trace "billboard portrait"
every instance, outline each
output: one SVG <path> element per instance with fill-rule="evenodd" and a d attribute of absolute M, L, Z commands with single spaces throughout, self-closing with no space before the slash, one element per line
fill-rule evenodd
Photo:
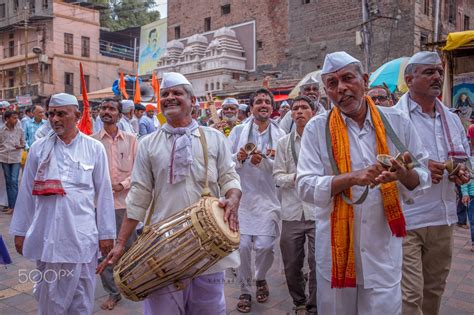
<path fill-rule="evenodd" d="M 157 68 L 157 63 L 161 56 L 166 51 L 167 37 L 167 19 L 165 18 L 141 27 L 140 38 L 140 47 L 139 56 L 138 75 L 144 75 L 151 74 L 153 70 Z"/>

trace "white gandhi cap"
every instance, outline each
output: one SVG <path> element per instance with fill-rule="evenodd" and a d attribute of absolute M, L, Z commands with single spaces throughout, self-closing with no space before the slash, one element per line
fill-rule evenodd
<path fill-rule="evenodd" d="M 438 54 L 439 53 L 428 51 L 422 51 L 413 55 L 409 60 L 407 64 L 407 65 L 414 64 L 435 65 L 441 64 L 442 62 Z"/>
<path fill-rule="evenodd" d="M 79 106 L 77 98 L 73 95 L 65 93 L 59 93 L 52 95 L 52 96 L 49 103 L 49 107 L 70 106 Z"/>
<path fill-rule="evenodd" d="M 175 72 L 167 72 L 169 73 L 164 73 L 163 76 L 161 84 L 161 89 L 171 88 L 172 87 L 180 85 L 192 85 L 186 78 L 186 77 L 179 73 Z"/>
<path fill-rule="evenodd" d="M 332 53 L 326 55 L 324 63 L 321 74 L 322 75 L 335 72 L 341 69 L 350 64 L 355 63 L 360 63 L 360 61 L 347 53 L 343 51 L 341 51 Z"/>
<path fill-rule="evenodd" d="M 123 100 L 122 103 L 122 113 L 128 113 L 135 109 L 135 106 L 133 101 L 131 100 Z"/>

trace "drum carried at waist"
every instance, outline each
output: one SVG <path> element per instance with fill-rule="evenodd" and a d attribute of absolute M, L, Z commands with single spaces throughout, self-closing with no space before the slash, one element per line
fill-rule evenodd
<path fill-rule="evenodd" d="M 210 196 L 208 181 L 208 156 L 207 145 L 203 130 L 200 128 L 200 138 L 203 150 L 205 170 L 204 190 L 199 201 L 163 221 L 150 225 L 154 210 L 153 202 L 143 232 L 132 246 L 122 257 L 114 268 L 114 279 L 118 287 L 126 298 L 135 301 L 143 300 L 154 291 L 172 284 L 179 290 L 185 288 L 182 280 L 195 278 L 203 273 L 222 259 L 238 249 L 240 241 L 240 234 L 230 230 L 228 223 L 224 222 L 224 209 L 219 206 L 219 199 Z"/>
<path fill-rule="evenodd" d="M 231 253 L 239 247 L 240 237 L 239 232 L 232 232 L 224 221 L 224 209 L 219 207 L 217 198 L 211 197 L 203 197 L 196 203 L 167 219 L 161 222 L 148 226 L 147 229 L 121 259 L 114 269 L 114 279 L 124 296 L 134 301 L 142 300 L 154 291 L 172 284 L 179 290 L 184 288 L 180 280 L 196 277 L 204 272 L 220 260 Z"/>

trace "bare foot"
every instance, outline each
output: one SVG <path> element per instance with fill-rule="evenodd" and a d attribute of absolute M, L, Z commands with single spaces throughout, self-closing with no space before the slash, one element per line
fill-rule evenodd
<path fill-rule="evenodd" d="M 116 298 L 110 297 L 100 305 L 103 310 L 113 310 L 114 308 L 121 299 L 121 297 Z"/>

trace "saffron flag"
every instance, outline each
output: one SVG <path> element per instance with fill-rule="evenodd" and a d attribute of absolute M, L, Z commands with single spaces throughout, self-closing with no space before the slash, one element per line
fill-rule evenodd
<path fill-rule="evenodd" d="M 90 116 L 90 107 L 87 94 L 87 89 L 84 76 L 83 71 L 82 63 L 80 63 L 80 67 L 81 87 L 81 91 L 83 99 L 83 111 L 82 116 L 77 126 L 80 131 L 87 135 L 91 135 L 93 132 L 92 124 L 92 120 Z"/>
<path fill-rule="evenodd" d="M 140 104 L 141 102 L 141 97 L 139 81 L 138 74 L 136 76 L 135 85 L 134 102 L 136 104 Z"/>
<path fill-rule="evenodd" d="M 152 82 L 151 84 L 154 91 L 155 96 L 157 105 L 157 113 L 158 115 L 161 111 L 160 96 L 160 85 L 159 80 L 156 76 L 155 72 L 153 72 L 152 77 Z"/>
<path fill-rule="evenodd" d="M 123 72 L 120 72 L 119 87 L 120 93 L 121 91 L 122 96 L 124 99 L 128 99 L 129 97 L 128 93 L 126 92 L 126 88 L 124 76 Z"/>

